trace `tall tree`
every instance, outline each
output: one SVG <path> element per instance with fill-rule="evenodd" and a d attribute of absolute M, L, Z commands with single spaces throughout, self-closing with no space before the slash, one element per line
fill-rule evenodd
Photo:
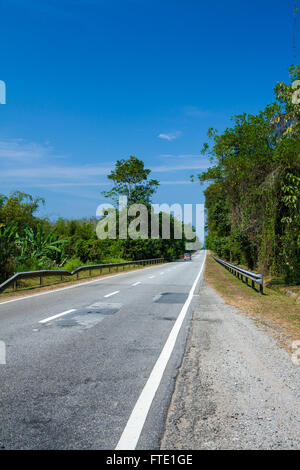
<path fill-rule="evenodd" d="M 129 205 L 136 203 L 150 204 L 152 196 L 156 191 L 159 185 L 158 181 L 154 179 L 148 180 L 148 177 L 152 170 L 144 168 L 144 162 L 136 157 L 131 155 L 128 159 L 124 159 L 116 161 L 115 169 L 108 175 L 108 179 L 112 180 L 114 184 L 113 188 L 109 191 L 104 191 L 102 194 L 111 199 L 116 203 L 117 203 L 119 196 L 127 196 Z"/>

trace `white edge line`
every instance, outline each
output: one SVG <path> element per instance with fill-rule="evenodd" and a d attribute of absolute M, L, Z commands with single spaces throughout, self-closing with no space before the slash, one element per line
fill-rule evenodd
<path fill-rule="evenodd" d="M 120 273 L 112 275 L 109 275 L 99 279 L 96 279 L 92 281 L 85 281 L 69 286 L 50 290 L 30 295 L 27 295 L 13 299 L 8 300 L 6 301 L 0 302 L 0 306 L 9 303 L 28 299 L 39 296 L 46 295 L 66 290 L 74 288 L 82 287 L 82 286 L 91 284 L 104 281 L 111 278 L 119 276 L 124 276 L 137 272 L 141 272 L 141 270 L 140 269 L 136 269 L 128 272 Z M 161 265 L 157 265 L 155 266 L 150 266 L 142 270 L 161 267 Z"/>
<path fill-rule="evenodd" d="M 195 289 L 204 267 L 206 256 L 206 251 L 205 251 L 202 265 L 189 293 L 188 297 L 180 312 L 174 325 L 164 346 L 156 363 L 153 368 L 149 377 L 134 407 L 117 445 L 115 450 L 134 450 L 137 444 L 154 397 L 159 386 L 164 372 L 175 345 L 176 340 L 194 294 Z"/>
<path fill-rule="evenodd" d="M 42 324 L 52 320 L 56 318 L 60 317 L 69 313 L 76 311 L 76 309 L 71 309 L 66 311 L 65 311 L 59 314 L 57 314 L 53 316 L 47 318 L 40 321 L 39 322 L 39 323 L 43 323 Z"/>
<path fill-rule="evenodd" d="M 111 293 L 104 295 L 105 298 L 112 296 L 120 292 L 118 289 L 117 291 L 115 291 Z"/>

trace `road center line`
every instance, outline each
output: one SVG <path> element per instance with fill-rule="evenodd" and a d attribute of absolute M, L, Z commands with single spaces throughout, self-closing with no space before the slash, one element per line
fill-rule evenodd
<path fill-rule="evenodd" d="M 71 309 L 66 311 L 65 311 L 61 313 L 57 314 L 47 318 L 40 321 L 38 322 L 44 324 L 45 323 L 62 316 L 72 312 L 76 311 L 76 309 Z"/>
<path fill-rule="evenodd" d="M 157 361 L 153 368 L 149 377 L 135 405 L 123 432 L 119 441 L 116 447 L 116 450 L 134 450 L 137 444 L 154 397 L 159 386 L 164 372 L 174 348 L 176 340 L 184 320 L 193 297 L 194 292 L 199 279 L 203 271 L 206 256 L 206 252 L 205 250 L 202 265 L 189 293 L 188 297 L 182 308 L 163 348 Z"/>
<path fill-rule="evenodd" d="M 120 292 L 119 290 L 117 291 L 115 291 L 111 293 L 104 295 L 105 298 L 112 296 Z"/>

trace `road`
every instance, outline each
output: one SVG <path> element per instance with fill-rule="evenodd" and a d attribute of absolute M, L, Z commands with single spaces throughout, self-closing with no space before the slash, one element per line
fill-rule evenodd
<path fill-rule="evenodd" d="M 205 252 L 199 252 L 191 262 L 175 262 L 126 273 L 122 273 L 87 283 L 12 300 L 0 303 L 0 340 L 5 341 L 7 354 L 6 365 L 0 365 L 0 449 L 158 449 L 162 435 L 176 375 L 181 362 L 192 310 L 201 283 Z"/>

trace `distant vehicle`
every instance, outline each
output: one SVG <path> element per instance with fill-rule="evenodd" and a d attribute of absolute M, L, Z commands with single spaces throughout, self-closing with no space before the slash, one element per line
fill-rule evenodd
<path fill-rule="evenodd" d="M 185 261 L 191 261 L 191 254 L 189 253 L 185 253 L 184 258 Z"/>

